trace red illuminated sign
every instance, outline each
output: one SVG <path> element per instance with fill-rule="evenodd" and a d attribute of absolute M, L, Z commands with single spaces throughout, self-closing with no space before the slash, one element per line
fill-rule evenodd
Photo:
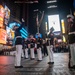
<path fill-rule="evenodd" d="M 4 9 L 2 5 L 0 5 L 0 27 L 4 26 L 3 25 L 4 15 Z"/>
<path fill-rule="evenodd" d="M 6 39 L 7 33 L 6 35 L 6 30 L 2 29 L 0 29 L 0 43 L 2 44 L 6 44 Z"/>

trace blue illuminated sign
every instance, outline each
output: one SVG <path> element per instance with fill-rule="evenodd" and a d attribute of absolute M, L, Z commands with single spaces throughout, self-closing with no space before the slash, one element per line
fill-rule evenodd
<path fill-rule="evenodd" d="M 20 31 L 23 38 L 27 38 L 28 37 L 28 33 L 26 29 L 22 27 L 22 29 Z M 15 22 L 9 24 L 9 28 L 11 28 L 12 29 L 15 25 L 20 26 L 20 24 Z"/>

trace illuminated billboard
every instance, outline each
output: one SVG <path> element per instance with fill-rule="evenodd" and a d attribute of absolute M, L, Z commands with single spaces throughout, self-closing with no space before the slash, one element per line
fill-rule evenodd
<path fill-rule="evenodd" d="M 0 43 L 2 44 L 6 44 L 6 39 L 7 35 L 6 30 L 2 29 L 0 29 Z"/>
<path fill-rule="evenodd" d="M 60 24 L 59 15 L 58 14 L 56 15 L 48 15 L 48 18 L 49 30 L 52 26 L 54 28 L 54 32 L 58 32 L 61 31 Z"/>
<path fill-rule="evenodd" d="M 63 19 L 61 20 L 62 32 L 63 33 L 65 33 L 65 23 Z"/>
<path fill-rule="evenodd" d="M 27 31 L 23 26 L 22 29 L 20 31 L 23 38 L 27 38 L 28 36 L 28 32 Z M 13 29 L 13 28 L 16 24 L 19 28 L 20 24 L 19 23 L 13 22 L 11 23 L 9 23 L 9 28 L 12 29 Z"/>
<path fill-rule="evenodd" d="M 3 27 L 4 15 L 4 9 L 2 5 L 0 5 L 0 27 Z"/>
<path fill-rule="evenodd" d="M 4 21 L 5 25 L 8 25 L 9 20 L 10 16 L 10 12 L 9 8 L 5 5 L 5 10 Z"/>
<path fill-rule="evenodd" d="M 7 25 L 6 27 L 7 35 L 7 39 L 10 39 L 8 40 L 13 39 L 14 39 L 14 35 L 15 37 L 14 32 L 11 28 L 10 29 Z"/>

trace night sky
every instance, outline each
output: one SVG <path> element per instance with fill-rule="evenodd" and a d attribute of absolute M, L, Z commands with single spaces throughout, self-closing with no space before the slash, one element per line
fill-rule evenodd
<path fill-rule="evenodd" d="M 74 10 L 73 5 L 73 0 L 57 0 L 57 3 L 55 5 L 59 6 L 56 8 L 51 9 L 47 9 L 48 6 L 52 4 L 47 4 L 47 0 L 38 0 L 39 2 L 40 3 L 30 4 L 19 4 L 19 6 L 20 6 L 25 5 L 26 7 L 25 6 L 26 10 L 24 12 L 23 11 L 21 15 L 25 16 L 25 18 L 26 24 L 24 24 L 28 26 L 28 30 L 30 34 L 36 34 L 37 32 L 36 19 L 37 12 L 34 12 L 34 10 L 39 9 L 38 16 L 39 14 L 39 21 L 41 16 L 40 10 L 42 12 L 43 10 L 45 14 L 42 22 L 40 28 L 40 34 L 41 32 L 44 36 L 46 31 L 45 28 L 46 30 L 45 25 L 45 21 L 47 21 L 47 16 L 53 14 L 59 14 L 60 15 L 60 19 L 66 19 L 66 15 L 70 13 L 70 9 L 73 13 Z M 15 13 L 16 9 L 18 10 L 20 9 L 17 9 L 17 7 L 11 8 L 12 7 L 13 7 L 12 3 L 14 2 L 14 0 L 10 1 L 12 0 L 3 0 L 6 1 L 9 8 L 10 8 L 11 12 L 12 15 L 17 15 L 17 13 Z M 27 7 L 29 11 L 27 13 Z M 18 7 L 18 4 L 13 4 L 15 5 L 17 5 Z M 22 0 L 19 0 L 19 1 L 23 1 Z M 23 0 L 24 1 L 25 1 L 27 0 Z M 31 0 L 33 1 L 35 0 Z M 28 24 L 27 22 L 28 20 Z M 11 4 L 11 7 L 10 6 Z"/>

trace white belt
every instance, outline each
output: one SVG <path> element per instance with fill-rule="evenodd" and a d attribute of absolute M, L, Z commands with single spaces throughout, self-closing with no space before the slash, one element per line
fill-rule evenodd
<path fill-rule="evenodd" d="M 23 38 L 21 36 L 17 36 L 16 38 Z"/>
<path fill-rule="evenodd" d="M 75 34 L 75 32 L 70 32 L 69 35 L 74 34 Z"/>

